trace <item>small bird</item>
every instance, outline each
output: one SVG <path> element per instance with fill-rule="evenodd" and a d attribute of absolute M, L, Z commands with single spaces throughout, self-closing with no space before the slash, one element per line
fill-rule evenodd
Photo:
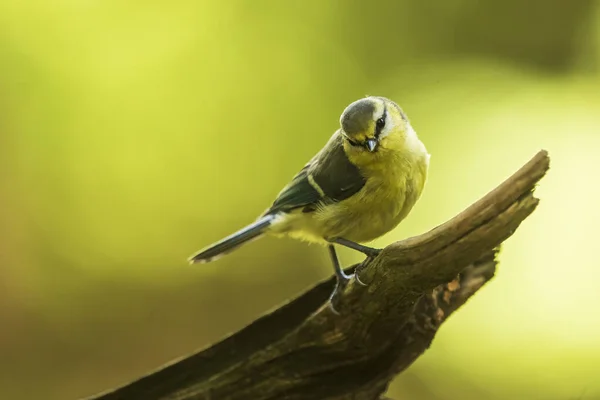
<path fill-rule="evenodd" d="M 381 250 L 358 244 L 371 241 L 393 229 L 405 218 L 420 196 L 426 181 L 430 156 L 414 130 L 402 109 L 394 102 L 384 97 L 369 96 L 350 103 L 340 116 L 340 128 L 334 133 L 326 144 L 283 189 L 272 204 L 255 222 L 206 248 L 189 258 L 190 263 L 206 263 L 214 260 L 243 244 L 264 235 L 287 236 L 327 246 L 334 266 L 337 284 L 330 298 L 330 304 L 334 311 L 341 292 L 353 276 L 345 273 L 339 263 L 334 244 L 348 247 L 363 253 L 369 257 L 375 257 Z"/>

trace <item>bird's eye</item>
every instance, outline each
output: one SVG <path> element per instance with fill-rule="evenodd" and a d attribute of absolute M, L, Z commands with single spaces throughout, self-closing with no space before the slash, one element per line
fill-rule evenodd
<path fill-rule="evenodd" d="M 378 130 L 382 129 L 385 125 L 385 119 L 383 116 L 376 121 L 376 126 L 378 129 Z"/>

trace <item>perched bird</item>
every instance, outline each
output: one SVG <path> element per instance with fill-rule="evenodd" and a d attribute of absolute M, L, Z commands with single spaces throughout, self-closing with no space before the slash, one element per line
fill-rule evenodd
<path fill-rule="evenodd" d="M 370 96 L 358 100 L 347 106 L 340 118 L 340 127 L 321 150 L 316 154 L 279 194 L 271 206 L 254 223 L 200 251 L 188 259 L 192 263 L 203 263 L 212 261 L 246 242 L 264 235 L 287 236 L 328 246 L 337 279 L 337 285 L 330 298 L 332 306 L 352 276 L 345 274 L 340 265 L 333 244 L 349 247 L 373 258 L 381 251 L 358 243 L 371 241 L 396 227 L 407 215 L 420 196 L 426 181 L 430 155 L 417 136 L 404 112 L 395 102 L 383 97 Z"/>

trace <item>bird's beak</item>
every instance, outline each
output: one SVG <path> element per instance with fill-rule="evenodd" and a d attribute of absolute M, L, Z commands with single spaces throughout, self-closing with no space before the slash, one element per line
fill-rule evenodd
<path fill-rule="evenodd" d="M 365 147 L 370 151 L 368 152 L 373 152 L 376 148 L 378 143 L 376 138 L 368 138 L 365 143 Z"/>

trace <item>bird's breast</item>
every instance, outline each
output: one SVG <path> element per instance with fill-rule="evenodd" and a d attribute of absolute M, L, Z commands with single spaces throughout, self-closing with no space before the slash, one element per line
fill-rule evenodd
<path fill-rule="evenodd" d="M 426 178 L 427 166 L 424 161 L 418 159 L 412 160 L 398 159 L 387 163 L 384 167 L 386 171 L 368 171 L 366 182 L 363 188 L 353 196 L 341 202 L 320 209 L 314 217 L 321 223 L 324 237 L 341 237 L 358 242 L 368 242 L 388 232 L 397 226 L 407 215 L 421 194 Z"/>

